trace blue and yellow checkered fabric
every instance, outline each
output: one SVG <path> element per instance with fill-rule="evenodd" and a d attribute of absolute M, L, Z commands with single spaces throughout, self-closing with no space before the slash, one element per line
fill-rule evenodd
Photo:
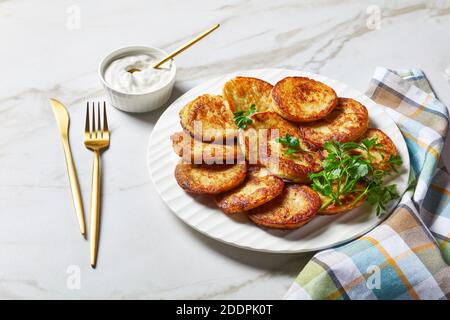
<path fill-rule="evenodd" d="M 423 72 L 416 69 L 395 71 L 377 67 L 367 93 L 374 101 L 383 106 L 399 127 L 405 139 L 409 152 L 414 179 L 414 188 L 404 194 L 400 203 L 388 219 L 367 234 L 356 240 L 341 246 L 317 253 L 300 273 L 285 296 L 286 299 L 450 299 L 450 249 L 450 176 L 444 164 L 438 165 L 448 126 L 448 111 L 445 105 L 438 100 Z"/>

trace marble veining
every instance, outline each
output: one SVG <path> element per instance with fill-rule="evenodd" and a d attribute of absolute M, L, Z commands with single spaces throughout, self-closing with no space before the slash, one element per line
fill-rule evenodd
<path fill-rule="evenodd" d="M 182 299 L 281 298 L 301 268 L 311 256 L 299 254 L 282 255 L 250 252 L 214 241 L 187 227 L 172 214 L 158 196 L 148 175 L 146 163 L 147 143 L 153 127 L 164 108 L 147 114 L 135 115 L 110 109 L 109 120 L 112 133 L 111 147 L 104 155 L 102 226 L 98 268 L 94 271 L 89 268 L 89 245 L 79 236 L 70 197 L 62 150 L 55 122 L 47 99 L 52 96 L 67 104 L 71 119 L 70 140 L 81 186 L 85 210 L 88 211 L 91 171 L 91 153 L 84 148 L 82 140 L 86 102 L 106 99 L 96 72 L 101 58 L 112 50 L 125 45 L 146 44 L 170 51 L 214 23 L 221 23 L 220 29 L 175 60 L 179 71 L 171 101 L 199 83 L 228 72 L 252 68 L 281 67 L 316 72 L 349 84 L 359 90 L 364 91 L 376 66 L 395 68 L 419 67 L 426 72 L 439 96 L 446 104 L 450 104 L 449 51 L 450 1 L 368 1 L 313 0 L 212 1 L 196 0 L 185 2 L 172 0 L 144 1 L 90 1 L 84 0 L 40 1 L 38 7 L 30 0 L 0 1 L 0 34 L 7 44 L 0 48 L 3 80 L 0 90 L 0 248 L 0 299 L 51 298 Z M 447 141 L 445 163 L 450 163 L 450 149 Z M 372 26 L 379 13 L 379 28 Z"/>

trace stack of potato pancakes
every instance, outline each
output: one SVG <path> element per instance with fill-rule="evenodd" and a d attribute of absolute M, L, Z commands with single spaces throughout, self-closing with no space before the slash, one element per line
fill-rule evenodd
<path fill-rule="evenodd" d="M 258 225 L 271 228 L 292 229 L 303 226 L 317 214 L 336 214 L 348 211 L 362 204 L 364 200 L 354 203 L 351 195 L 342 199 L 341 204 L 320 208 L 326 197 L 313 190 L 309 185 L 308 173 L 321 172 L 326 151 L 322 147 L 327 141 L 348 142 L 377 137 L 378 145 L 370 150 L 371 158 L 375 159 L 377 167 L 383 169 L 385 159 L 397 154 L 395 146 L 389 137 L 378 129 L 369 128 L 369 116 L 365 106 L 353 99 L 337 97 L 335 91 L 326 84 L 304 77 L 287 77 L 272 85 L 260 79 L 247 77 L 237 77 L 225 83 L 222 96 L 205 94 L 188 103 L 179 113 L 183 132 L 172 134 L 173 150 L 182 158 L 175 170 L 175 177 L 180 187 L 190 194 L 205 194 L 214 196 L 217 206 L 227 214 L 245 212 L 250 220 Z"/>

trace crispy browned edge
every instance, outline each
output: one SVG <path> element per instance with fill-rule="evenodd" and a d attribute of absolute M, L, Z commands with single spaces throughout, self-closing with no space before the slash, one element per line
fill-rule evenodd
<path fill-rule="evenodd" d="M 330 206 L 318 212 L 319 215 L 333 215 L 338 214 L 345 213 L 356 208 L 360 206 L 365 202 L 365 198 L 361 198 L 355 205 L 351 206 L 347 203 L 347 204 L 340 205 L 334 206 L 336 205 Z"/>
<path fill-rule="evenodd" d="M 321 164 L 316 166 L 314 159 L 316 157 L 310 153 L 314 153 L 318 157 L 317 160 L 322 161 L 324 157 L 321 150 L 306 140 L 302 142 L 305 148 L 311 152 L 303 155 L 310 165 L 303 165 L 298 163 L 281 154 L 276 165 L 270 162 L 270 158 L 272 154 L 272 144 L 275 143 L 271 138 L 271 129 L 267 129 L 266 133 L 269 141 L 267 148 L 267 159 L 261 159 L 257 154 L 257 164 L 266 167 L 273 175 L 298 183 L 308 183 L 309 181 L 307 175 L 311 172 L 319 172 L 322 168 Z M 246 132 L 240 132 L 238 139 L 238 143 L 243 155 L 249 162 L 249 139 Z M 297 137 L 301 139 L 301 135 Z M 278 171 L 274 171 L 277 167 Z"/>
<path fill-rule="evenodd" d="M 298 163 L 291 159 L 290 159 L 283 155 L 279 157 L 278 162 L 278 173 L 284 173 L 283 178 L 290 180 L 297 183 L 309 183 L 310 181 L 307 174 L 314 172 L 319 172 L 322 168 L 322 166 L 316 166 L 313 159 L 310 157 L 314 157 L 309 154 L 304 154 L 304 156 L 308 158 L 307 160 L 309 165 L 307 166 Z M 323 156 L 321 152 L 317 151 L 316 153 L 321 161 L 323 160 Z M 270 164 L 267 164 L 269 168 L 270 168 Z"/>
<path fill-rule="evenodd" d="M 177 165 L 175 169 L 175 177 L 177 182 L 181 188 L 187 192 L 195 194 L 218 194 L 232 189 L 240 185 L 245 180 L 247 169 L 247 164 L 244 162 L 240 164 L 226 165 L 196 165 L 184 163 L 181 160 Z M 192 181 L 192 177 L 190 174 L 190 170 L 193 166 L 206 168 L 205 170 L 211 169 L 215 167 L 224 169 L 226 167 L 240 166 L 241 168 L 232 179 L 228 179 L 226 184 L 222 183 L 218 183 L 214 188 L 210 186 L 205 186 L 201 184 L 198 184 Z"/>
<path fill-rule="evenodd" d="M 325 142 L 333 140 L 340 142 L 345 142 L 354 141 L 360 138 L 367 131 L 369 124 L 369 117 L 368 112 L 366 107 L 359 102 L 353 99 L 349 98 L 344 98 L 338 97 L 338 105 L 335 107 L 338 108 L 342 101 L 351 101 L 352 104 L 356 103 L 360 108 L 358 112 L 365 116 L 364 122 L 360 124 L 359 130 L 353 130 L 348 134 L 344 134 L 340 132 L 335 132 L 332 136 L 327 139 L 322 137 L 324 135 L 315 134 L 315 129 L 308 126 L 309 124 L 313 124 L 313 122 L 299 126 L 300 133 L 303 138 L 321 148 Z M 324 119 L 316 120 L 319 122 L 325 122 L 327 117 L 322 118 Z M 317 136 L 318 138 L 314 137 Z"/>
<path fill-rule="evenodd" d="M 321 201 L 319 195 L 313 190 L 309 186 L 297 184 L 290 184 L 284 188 L 283 192 L 280 196 L 261 206 L 249 211 L 249 219 L 258 225 L 269 228 L 282 229 L 296 229 L 308 223 L 317 213 L 321 205 Z M 288 221 L 283 221 L 284 217 L 281 216 L 279 221 L 273 221 L 273 219 L 264 219 L 264 211 L 273 207 L 279 207 L 283 199 L 283 194 L 292 189 L 302 192 L 309 201 L 310 209 L 301 215 L 296 215 Z"/>
<path fill-rule="evenodd" d="M 278 129 L 281 137 L 286 135 L 284 134 L 289 134 L 295 136 L 301 137 L 299 128 L 294 124 L 290 122 L 282 117 L 277 113 L 273 111 L 264 111 L 262 112 L 257 112 L 251 116 L 253 123 L 248 127 L 252 128 L 259 123 L 263 123 L 267 125 L 262 128 L 256 128 L 254 129 Z M 268 124 L 274 124 L 272 122 L 280 122 L 282 123 L 280 127 L 275 127 Z"/>
<path fill-rule="evenodd" d="M 226 160 L 235 159 L 241 159 L 240 148 L 235 140 L 232 146 L 229 145 L 224 142 L 221 144 L 215 144 L 215 142 L 206 142 L 197 140 L 203 145 L 202 150 L 204 153 L 204 148 L 210 147 L 218 150 L 222 148 L 221 153 L 222 157 L 216 160 L 220 160 L 225 163 Z M 191 158 L 191 162 L 193 162 L 200 157 L 195 157 L 195 155 L 192 151 L 193 151 L 193 147 L 194 139 L 190 136 L 189 132 L 181 132 L 177 132 L 171 135 L 170 138 L 172 142 L 172 147 L 174 151 L 179 157 L 183 157 L 184 160 L 188 160 L 183 156 L 184 140 L 184 135 L 191 137 Z M 207 156 L 214 158 L 218 156 L 208 154 Z M 202 154 L 201 160 L 204 162 L 204 154 Z"/>
<path fill-rule="evenodd" d="M 216 203 L 222 211 L 228 214 L 232 214 L 253 209 L 268 202 L 278 196 L 283 191 L 284 185 L 284 180 L 273 175 L 268 175 L 264 177 L 260 178 L 256 176 L 260 170 L 265 170 L 264 168 L 255 166 L 249 169 L 246 179 L 242 185 L 225 193 L 216 196 Z M 254 183 L 266 178 L 274 180 L 273 181 L 268 188 L 266 185 L 262 191 L 264 194 L 257 198 L 247 195 L 247 197 L 236 197 L 235 193 L 246 187 L 247 183 Z"/>
<path fill-rule="evenodd" d="M 319 211 L 318 214 L 321 215 L 333 215 L 338 214 L 345 213 L 360 206 L 365 202 L 366 198 L 367 197 L 362 197 L 356 204 L 352 205 L 351 204 L 352 201 L 354 201 L 354 198 L 351 198 L 341 205 L 330 205 L 328 206 L 324 209 Z"/>
<path fill-rule="evenodd" d="M 181 127 L 193 137 L 194 137 L 194 130 L 191 125 L 189 119 L 186 119 L 187 115 L 184 116 L 185 113 L 189 113 L 189 111 L 194 105 L 196 103 L 200 100 L 205 99 L 222 99 L 222 103 L 226 106 L 228 105 L 221 95 L 204 94 L 197 97 L 193 100 L 188 103 L 180 110 L 179 114 Z M 217 140 L 223 140 L 236 138 L 238 131 L 236 126 L 235 130 L 228 130 L 220 128 L 215 130 L 224 132 L 219 136 L 211 136 L 204 134 L 200 137 L 195 137 L 207 142 Z M 235 127 L 232 113 L 230 109 L 231 116 L 230 121 Z M 196 104 L 195 108 L 199 108 Z"/>
<path fill-rule="evenodd" d="M 261 79 L 253 77 L 248 77 L 238 76 L 226 82 L 223 89 L 223 95 L 225 98 L 232 112 L 236 111 L 236 108 L 234 104 L 234 100 L 232 96 L 229 95 L 230 90 L 231 92 L 230 86 L 235 86 L 236 81 L 237 82 L 250 80 L 251 81 L 256 85 L 261 92 L 265 91 L 266 90 L 272 90 L 273 86 L 273 85 Z"/>
<path fill-rule="evenodd" d="M 175 153 L 180 157 L 183 157 L 183 145 L 184 136 L 185 132 L 183 131 L 179 132 L 177 132 L 173 133 L 170 137 L 170 139 L 172 143 L 172 148 Z M 187 133 L 187 134 L 191 135 L 188 133 Z"/>
<path fill-rule="evenodd" d="M 323 83 L 306 77 L 286 77 L 276 83 L 272 90 L 272 98 L 274 102 L 274 110 L 278 113 L 284 118 L 291 121 L 296 122 L 310 122 L 318 120 L 324 117 L 330 113 L 334 108 L 337 104 L 337 96 L 334 89 Z M 280 91 L 281 86 L 285 84 L 285 82 L 290 81 L 295 81 L 300 80 L 307 80 L 313 82 L 315 86 L 319 85 L 331 89 L 331 93 L 334 97 L 334 98 L 325 110 L 318 112 L 314 116 L 304 117 L 295 116 L 289 113 L 289 108 L 286 104 L 286 97 Z M 324 88 L 320 88 L 321 91 Z"/>
<path fill-rule="evenodd" d="M 386 134 L 381 130 L 377 128 L 369 128 L 365 133 L 360 139 L 361 140 L 366 139 L 369 134 L 371 131 L 375 131 L 379 133 L 381 133 L 382 137 L 383 137 L 381 141 L 379 140 L 376 142 L 382 144 L 381 149 L 381 151 L 385 152 L 390 155 L 394 155 L 392 156 L 398 155 L 398 152 L 395 145 L 388 135 Z M 389 168 L 389 165 L 388 161 L 381 161 L 383 162 L 373 163 L 374 168 L 380 170 L 385 170 Z M 361 153 L 363 152 L 358 152 Z"/>

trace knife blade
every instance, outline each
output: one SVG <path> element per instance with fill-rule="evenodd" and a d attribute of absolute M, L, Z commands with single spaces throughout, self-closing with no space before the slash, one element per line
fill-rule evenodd
<path fill-rule="evenodd" d="M 69 119 L 69 115 L 66 108 L 62 103 L 55 99 L 50 98 L 50 104 L 54 113 L 58 127 L 63 146 L 65 158 L 72 198 L 78 221 L 81 234 L 85 237 L 86 232 L 85 228 L 85 224 L 83 208 L 78 180 L 71 152 L 69 141 L 69 136 L 68 134 L 70 121 Z"/>

